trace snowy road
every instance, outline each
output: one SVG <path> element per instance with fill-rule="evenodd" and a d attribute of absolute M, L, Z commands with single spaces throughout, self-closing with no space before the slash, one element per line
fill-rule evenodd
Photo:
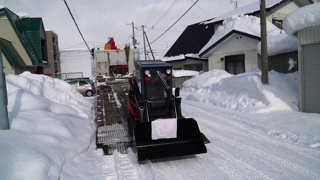
<path fill-rule="evenodd" d="M 278 118 L 273 116 L 241 113 L 228 111 L 212 105 L 183 100 L 182 109 L 182 114 L 186 117 L 192 117 L 197 120 L 200 129 L 212 143 L 206 145 L 208 153 L 204 154 L 181 158 L 177 158 L 164 161 L 148 161 L 143 164 L 138 164 L 133 153 L 130 149 L 128 154 L 115 153 L 111 156 L 103 156 L 103 171 L 104 179 L 143 179 L 147 180 L 154 179 L 295 179 L 299 180 L 304 179 L 320 179 L 320 148 L 313 148 L 303 144 L 300 140 L 308 137 L 303 137 L 293 132 L 278 132 L 270 126 L 261 126 L 255 122 L 263 120 L 267 122 L 268 118 Z M 281 113 L 279 113 L 279 119 L 281 119 Z"/>

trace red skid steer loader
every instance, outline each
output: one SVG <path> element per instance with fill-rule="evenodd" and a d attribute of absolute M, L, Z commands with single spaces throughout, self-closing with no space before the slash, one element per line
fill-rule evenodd
<path fill-rule="evenodd" d="M 181 99 L 179 96 L 179 88 L 175 88 L 175 95 L 172 94 L 172 66 L 169 64 L 160 60 L 143 60 L 141 61 L 135 61 L 135 69 L 134 76 L 128 80 L 129 84 L 128 102 L 128 109 L 127 109 L 129 116 L 128 122 L 129 134 L 133 136 L 133 148 L 137 156 L 139 162 L 145 160 L 158 159 L 206 153 L 207 151 L 205 144 L 210 142 L 200 131 L 197 122 L 192 118 L 184 118 L 181 113 Z"/>

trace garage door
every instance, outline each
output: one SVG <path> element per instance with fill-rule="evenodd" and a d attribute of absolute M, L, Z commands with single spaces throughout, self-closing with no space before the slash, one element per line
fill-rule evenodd
<path fill-rule="evenodd" d="M 320 44 L 313 44 L 311 45 L 306 45 L 302 46 L 302 62 L 301 66 L 302 70 L 301 74 L 302 86 L 302 93 L 301 91 L 302 99 L 302 109 L 300 109 L 304 112 L 316 113 L 320 113 Z"/>

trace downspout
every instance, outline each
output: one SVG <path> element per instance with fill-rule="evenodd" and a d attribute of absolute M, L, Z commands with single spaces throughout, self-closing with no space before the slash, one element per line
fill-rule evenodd
<path fill-rule="evenodd" d="M 0 77 L 1 75 L 0 80 L 0 129 L 5 130 L 9 130 L 9 123 L 7 107 L 8 103 L 6 87 L 5 75 L 3 69 L 2 55 L 1 42 L 1 38 L 0 40 Z"/>

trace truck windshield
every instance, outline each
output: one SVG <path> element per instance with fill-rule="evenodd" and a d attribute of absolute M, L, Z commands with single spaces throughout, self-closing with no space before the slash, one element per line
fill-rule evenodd
<path fill-rule="evenodd" d="M 151 77 L 150 82 L 147 82 L 146 85 L 147 99 L 150 100 L 157 100 L 157 101 L 161 100 L 165 100 L 167 96 L 166 89 L 166 87 L 157 73 L 152 73 L 150 79 Z"/>

